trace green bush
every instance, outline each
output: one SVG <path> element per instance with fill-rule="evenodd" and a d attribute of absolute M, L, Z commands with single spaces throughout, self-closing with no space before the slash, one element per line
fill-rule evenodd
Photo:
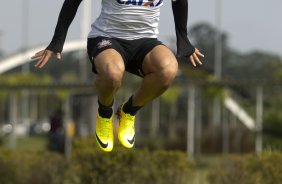
<path fill-rule="evenodd" d="M 218 163 L 214 165 L 210 168 L 209 180 L 211 184 L 239 184 L 237 183 L 246 184 L 277 184 L 282 182 L 282 154 L 274 152 L 266 152 L 260 155 L 247 155 L 243 156 L 233 155 L 226 156 L 218 161 Z"/>
<path fill-rule="evenodd" d="M 80 141 L 74 145 L 73 153 L 71 162 L 67 163 L 63 156 L 55 153 L 43 152 L 35 152 L 20 150 L 11 151 L 7 150 L 0 150 L 0 184 L 106 184 L 110 183 L 121 184 L 179 184 L 188 184 L 193 182 L 193 174 L 194 162 L 188 161 L 186 153 L 174 151 L 151 151 L 137 148 L 130 150 L 116 146 L 113 152 L 107 153 L 100 151 L 94 143 L 95 139 L 87 139 L 87 141 Z"/>
<path fill-rule="evenodd" d="M 0 150 L 0 184 L 99 184 L 107 184 L 111 183 L 120 184 L 188 184 L 195 184 L 195 178 L 200 181 L 198 177 L 200 171 L 194 162 L 188 160 L 186 153 L 175 151 L 149 150 L 136 148 L 131 150 L 125 149 L 116 145 L 112 153 L 107 153 L 103 152 L 98 149 L 94 138 L 91 138 L 75 142 L 71 162 L 67 163 L 63 156 L 55 153 L 43 152 L 19 151 Z M 209 159 L 209 164 L 205 166 L 208 174 L 208 180 L 210 184 L 279 184 L 282 180 L 282 153 L 272 152 L 265 152 L 260 155 L 248 154 L 250 155 L 227 155 Z"/>
<path fill-rule="evenodd" d="M 186 153 L 174 151 L 152 151 L 136 149 L 129 150 L 117 146 L 111 153 L 105 153 L 97 149 L 97 145 L 92 145 L 91 141 L 86 147 L 82 141 L 80 144 L 75 146 L 74 163 L 72 164 L 77 166 L 77 174 L 83 184 L 108 184 L 112 183 L 133 184 L 174 184 L 172 183 L 183 184 L 192 183 L 193 177 L 193 172 L 194 164 L 190 161 L 188 161 Z"/>
<path fill-rule="evenodd" d="M 14 151 L 0 150 L 0 183 L 7 184 L 62 184 L 65 177 L 65 173 L 67 169 L 67 166 L 64 160 L 60 155 L 52 153 L 40 152 L 18 152 Z"/>

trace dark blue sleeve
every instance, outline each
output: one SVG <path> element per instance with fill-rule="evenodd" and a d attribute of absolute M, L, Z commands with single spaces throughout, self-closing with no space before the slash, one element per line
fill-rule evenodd
<path fill-rule="evenodd" d="M 58 19 L 54 34 L 52 40 L 46 49 L 50 50 L 56 53 L 61 53 L 63 49 L 63 47 L 67 34 L 68 29 L 76 14 L 78 8 L 82 0 L 65 0 L 61 9 Z"/>
<path fill-rule="evenodd" d="M 177 41 L 177 57 L 181 58 L 182 57 L 186 57 L 191 55 L 195 50 L 194 46 L 191 44 L 188 38 L 187 28 L 188 14 L 188 0 L 173 0 L 172 2 L 172 6 L 175 24 L 176 37 Z"/>

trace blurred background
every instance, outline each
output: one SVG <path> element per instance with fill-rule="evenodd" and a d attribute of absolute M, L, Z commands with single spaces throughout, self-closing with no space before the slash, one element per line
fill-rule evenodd
<path fill-rule="evenodd" d="M 92 73 L 86 50 L 86 39 L 91 24 L 100 13 L 100 1 L 84 0 L 69 30 L 63 53 L 62 61 L 51 60 L 42 70 L 34 67 L 35 61 L 29 59 L 34 53 L 46 47 L 51 40 L 63 0 L 28 0 L 16 1 L 12 0 L 1 4 L 0 11 L 0 175 L 0 183 L 45 183 L 145 183 L 219 183 L 281 183 L 282 145 L 282 27 L 282 1 L 274 0 L 225 1 L 221 0 L 189 0 L 188 36 L 191 41 L 205 56 L 203 66 L 195 68 L 187 61 L 179 61 L 180 67 L 177 77 L 169 90 L 164 94 L 143 108 L 138 115 L 136 125 L 137 134 L 136 149 L 128 151 L 121 148 L 118 144 L 112 154 L 101 153 L 97 148 L 94 137 L 97 106 L 97 96 L 93 83 L 95 77 Z M 165 1 L 161 13 L 159 31 L 159 38 L 175 52 L 177 47 L 170 1 Z M 115 109 L 135 91 L 142 80 L 137 77 L 126 73 L 122 87 L 117 94 L 115 102 Z M 27 167 L 18 167 L 18 162 Z M 120 168 L 127 169 L 120 173 Z"/>

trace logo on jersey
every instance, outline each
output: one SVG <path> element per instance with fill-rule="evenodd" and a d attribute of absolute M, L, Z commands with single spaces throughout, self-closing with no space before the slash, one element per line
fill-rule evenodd
<path fill-rule="evenodd" d="M 144 6 L 156 7 L 160 5 L 163 1 L 164 0 L 115 0 L 120 4 L 129 5 Z"/>

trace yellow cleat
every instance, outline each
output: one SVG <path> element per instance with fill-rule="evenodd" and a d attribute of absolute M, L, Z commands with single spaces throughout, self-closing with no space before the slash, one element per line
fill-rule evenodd
<path fill-rule="evenodd" d="M 97 113 L 96 128 L 96 139 L 99 146 L 103 151 L 108 152 L 112 151 L 113 147 L 114 140 L 113 131 L 113 117 L 109 118 L 103 118 L 98 114 Z"/>
<path fill-rule="evenodd" d="M 118 110 L 116 114 L 117 114 L 119 121 L 118 134 L 118 138 L 121 144 L 126 148 L 131 148 L 134 146 L 135 138 L 135 131 L 134 124 L 135 116 L 133 116 L 129 114 L 123 112 L 122 108 L 123 104 Z"/>

